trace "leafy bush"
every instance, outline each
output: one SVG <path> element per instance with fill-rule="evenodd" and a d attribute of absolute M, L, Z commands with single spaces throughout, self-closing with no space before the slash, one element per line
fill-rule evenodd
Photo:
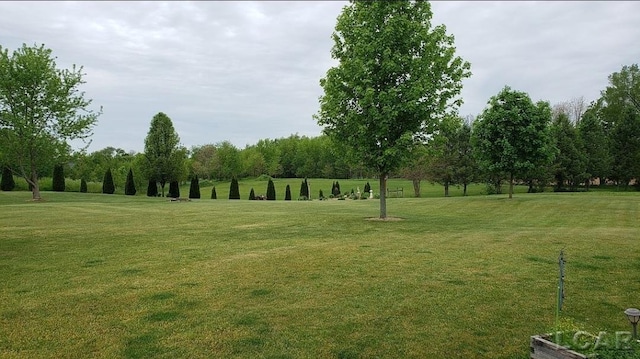
<path fill-rule="evenodd" d="M 211 195 L 211 199 L 217 199 L 217 195 L 215 186 L 212 187 Z"/>
<path fill-rule="evenodd" d="M 179 185 L 178 181 L 171 181 L 170 184 L 169 189 L 168 196 L 172 198 L 179 198 L 180 196 L 180 192 Z"/>
<path fill-rule="evenodd" d="M 127 176 L 125 184 L 125 195 L 131 195 L 131 196 L 135 195 L 137 191 L 135 187 L 135 183 L 134 181 L 132 169 L 130 167 L 130 169 Z"/>
<path fill-rule="evenodd" d="M 269 179 L 267 188 L 266 197 L 267 200 L 276 200 L 276 192 L 274 184 L 272 180 L 273 179 Z"/>
<path fill-rule="evenodd" d="M 290 187 L 287 183 L 285 194 L 285 201 L 291 201 L 292 197 L 291 199 L 291 192 Z"/>
<path fill-rule="evenodd" d="M 189 198 L 198 199 L 201 197 L 200 193 L 200 189 L 198 177 L 196 174 L 195 176 L 191 178 L 189 194 Z"/>
<path fill-rule="evenodd" d="M 52 190 L 56 192 L 64 192 L 65 190 L 65 182 L 63 166 L 61 165 L 55 165 L 53 170 L 52 185 Z"/>
<path fill-rule="evenodd" d="M 240 198 L 239 186 L 238 181 L 235 177 L 233 177 L 230 185 L 229 199 L 235 199 L 239 200 Z"/>
<path fill-rule="evenodd" d="M 148 185 L 147 192 L 147 196 L 152 197 L 156 197 L 158 196 L 158 192 L 157 183 L 155 180 L 149 180 Z"/>
<path fill-rule="evenodd" d="M 11 191 L 16 187 L 15 182 L 14 180 L 12 171 L 10 170 L 8 166 L 3 166 L 2 175 L 2 177 L 0 181 L 0 189 L 3 191 Z"/>
<path fill-rule="evenodd" d="M 113 180 L 112 174 L 110 168 L 105 172 L 105 174 L 103 180 L 102 193 L 107 194 L 114 194 L 115 190 L 115 186 Z"/>

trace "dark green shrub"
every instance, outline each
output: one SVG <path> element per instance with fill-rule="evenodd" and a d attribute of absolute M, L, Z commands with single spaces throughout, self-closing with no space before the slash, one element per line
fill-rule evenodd
<path fill-rule="evenodd" d="M 367 195 L 368 196 L 371 190 L 371 186 L 370 186 L 369 182 L 367 182 L 364 187 L 364 191 Z"/>
<path fill-rule="evenodd" d="M 112 174 L 110 168 L 106 170 L 103 180 L 102 193 L 107 194 L 114 194 L 115 192 L 115 186 L 113 180 Z"/>
<path fill-rule="evenodd" d="M 307 179 L 305 177 L 304 181 L 302 181 L 300 189 L 300 193 L 299 197 L 302 198 L 308 199 L 309 197 L 309 191 Z"/>
<path fill-rule="evenodd" d="M 211 199 L 217 199 L 217 195 L 216 190 L 214 185 L 212 188 L 211 195 Z"/>
<path fill-rule="evenodd" d="M 249 196 L 249 200 L 253 200 L 257 199 L 255 197 L 254 189 L 252 188 L 251 188 Z"/>
<path fill-rule="evenodd" d="M 200 192 L 199 180 L 196 174 L 191 180 L 190 184 L 189 197 L 190 198 L 194 199 L 198 199 L 201 197 Z"/>
<path fill-rule="evenodd" d="M 0 181 L 0 189 L 3 191 L 12 191 L 15 187 L 15 183 L 12 172 L 8 166 L 3 166 L 2 175 L 2 177 Z"/>
<path fill-rule="evenodd" d="M 235 177 L 233 177 L 230 185 L 229 199 L 235 199 L 239 200 L 240 198 L 239 186 L 238 181 Z"/>
<path fill-rule="evenodd" d="M 55 165 L 53 170 L 52 185 L 52 190 L 56 192 L 64 192 L 65 190 L 65 182 L 63 166 L 61 165 Z"/>
<path fill-rule="evenodd" d="M 147 192 L 147 196 L 152 197 L 156 197 L 158 196 L 158 192 L 157 183 L 155 180 L 149 180 L 148 185 Z"/>
<path fill-rule="evenodd" d="M 285 194 L 285 201 L 291 201 L 291 192 L 290 187 L 287 183 Z"/>
<path fill-rule="evenodd" d="M 321 190 L 319 190 L 319 198 L 320 200 L 324 200 L 325 198 L 323 194 L 323 191 Z"/>
<path fill-rule="evenodd" d="M 340 187 L 339 183 L 340 182 L 336 181 L 336 185 L 337 195 L 341 194 L 342 193 Z"/>
<path fill-rule="evenodd" d="M 82 177 L 80 184 L 80 192 L 82 193 L 86 193 L 88 192 L 87 185 L 86 181 Z"/>
<path fill-rule="evenodd" d="M 276 200 L 276 192 L 274 184 L 272 180 L 270 179 L 269 178 L 267 189 L 266 199 L 269 200 Z"/>
<path fill-rule="evenodd" d="M 131 196 L 135 195 L 137 191 L 136 189 L 132 171 L 131 167 L 130 169 L 127 176 L 125 184 L 125 195 L 131 195 Z"/>
<path fill-rule="evenodd" d="M 178 181 L 171 181 L 170 183 L 168 195 L 171 198 L 179 198 L 180 196 L 180 192 L 179 185 Z"/>

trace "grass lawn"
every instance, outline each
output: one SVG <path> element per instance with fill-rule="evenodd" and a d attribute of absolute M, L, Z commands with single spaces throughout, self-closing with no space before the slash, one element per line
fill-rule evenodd
<path fill-rule="evenodd" d="M 640 306 L 640 192 L 552 193 L 487 196 L 420 198 L 388 199 L 388 214 L 403 220 L 383 222 L 366 220 L 378 216 L 378 201 L 238 201 L 201 199 L 183 203 L 139 196 L 44 192 L 45 202 L 33 203 L 28 192 L 0 192 L 0 358 L 453 358 L 529 358 L 529 336 L 554 330 L 558 251 L 564 249 L 566 258 L 566 295 L 563 315 L 588 332 L 630 330 L 623 309 Z M 276 184 L 279 200 L 284 196 L 284 183 Z M 300 181 L 289 183 L 296 199 Z"/>

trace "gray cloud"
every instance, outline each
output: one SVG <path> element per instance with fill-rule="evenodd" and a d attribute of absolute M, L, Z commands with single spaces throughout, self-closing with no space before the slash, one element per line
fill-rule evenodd
<path fill-rule="evenodd" d="M 52 49 L 60 67 L 67 67 L 74 63 L 84 66 L 87 81 L 82 90 L 105 110 L 95 130 L 90 151 L 110 146 L 141 152 L 151 118 L 160 110 L 171 117 L 183 143 L 187 147 L 229 140 L 240 148 L 264 138 L 285 137 L 293 133 L 315 137 L 321 130 L 312 118 L 318 109 L 318 98 L 323 93 L 318 82 L 335 62 L 330 58 L 331 36 L 336 19 L 346 2 L 331 1 L 269 2 L 0 2 L 0 45 L 12 50 L 23 44 L 43 44 Z M 458 54 L 471 63 L 473 76 L 464 82 L 462 115 L 480 113 L 489 98 L 506 85 L 529 93 L 533 100 L 547 100 L 554 103 L 581 96 L 593 101 L 607 85 L 607 76 L 625 65 L 639 62 L 640 49 L 636 43 L 640 36 L 638 23 L 639 2 L 432 2 L 434 25 L 445 24 L 449 33 L 455 35 Z"/>

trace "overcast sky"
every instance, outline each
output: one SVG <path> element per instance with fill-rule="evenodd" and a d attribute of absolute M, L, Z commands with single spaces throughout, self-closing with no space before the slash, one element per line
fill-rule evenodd
<path fill-rule="evenodd" d="M 330 57 L 331 37 L 337 18 L 347 1 L 292 1 L 102 2 L 2 2 L 0 6 L 0 45 L 11 52 L 23 45 L 45 44 L 57 58 L 58 67 L 67 68 L 74 64 L 84 66 L 86 84 L 80 88 L 104 111 L 95 128 L 89 153 L 110 146 L 141 153 L 152 116 L 162 111 L 171 118 L 184 146 L 212 144 L 227 140 L 241 149 L 264 138 L 274 139 L 296 134 L 314 137 L 322 132 L 312 117 L 318 110 L 318 97 L 323 94 L 318 82 L 335 63 Z M 528 92 L 534 101 L 547 100 L 553 104 L 581 96 L 588 102 L 595 100 L 608 83 L 607 76 L 627 65 L 640 62 L 640 2 L 549 1 L 535 2 L 470 2 L 432 1 L 433 25 L 444 24 L 455 39 L 458 55 L 471 63 L 472 76 L 464 82 L 462 116 L 480 114 L 489 99 L 507 85 L 516 90 Z"/>

